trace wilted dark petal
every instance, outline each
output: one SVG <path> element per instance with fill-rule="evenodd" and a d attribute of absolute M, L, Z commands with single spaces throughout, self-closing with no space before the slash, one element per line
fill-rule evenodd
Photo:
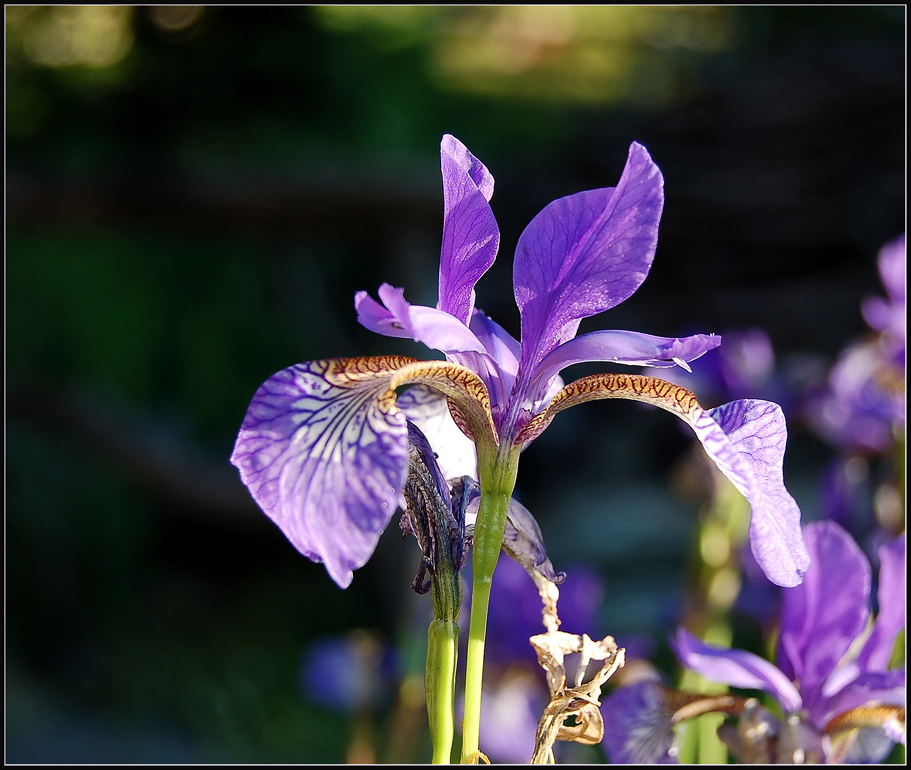
<path fill-rule="evenodd" d="M 601 708 L 604 721 L 604 732 L 603 743 L 607 751 L 608 761 L 614 764 L 678 764 L 674 747 L 675 737 L 672 719 L 676 708 L 663 697 L 664 689 L 656 682 L 647 681 L 615 689 L 603 702 Z"/>
<path fill-rule="evenodd" d="M 863 630 L 869 616 L 869 601 L 871 578 L 869 562 L 855 542 L 837 523 L 830 521 L 816 521 L 804 527 L 804 539 L 812 559 L 802 584 L 783 592 L 780 636 L 777 658 L 780 667 L 791 679 L 799 680 L 805 700 L 812 701 L 853 642 Z"/>
<path fill-rule="evenodd" d="M 523 367 L 530 372 L 550 350 L 574 336 L 580 319 L 608 310 L 628 298 L 643 282 L 651 266 L 657 242 L 658 225 L 663 205 L 663 177 L 644 147 L 634 142 L 622 175 L 617 187 L 587 191 L 556 200 L 544 208 L 525 229 L 518 242 L 513 273 L 515 294 L 522 318 Z"/>
<path fill-rule="evenodd" d="M 522 445 L 532 440 L 543 431 L 557 413 L 577 404 L 600 399 L 629 399 L 655 405 L 678 416 L 690 425 L 703 445 L 708 456 L 746 498 L 752 509 L 750 532 L 751 546 L 756 560 L 770 580 L 779 585 L 790 586 L 799 584 L 809 562 L 800 527 L 800 510 L 783 485 L 782 464 L 787 436 L 784 416 L 776 403 L 754 400 L 736 401 L 708 411 L 703 410 L 693 393 L 681 387 L 657 378 L 638 375 L 603 374 L 582 378 L 564 387 L 544 409 L 527 424 L 515 439 L 515 445 Z"/>
<path fill-rule="evenodd" d="M 496 444 L 486 391 L 476 374 L 447 362 L 424 362 L 398 357 L 319 360 L 297 365 L 273 375 L 255 394 L 240 432 L 231 459 L 255 500 L 301 552 L 313 560 L 324 561 L 331 576 L 343 588 L 351 582 L 353 570 L 365 564 L 400 500 L 407 464 L 406 417 L 395 407 L 395 388 L 417 382 L 429 384 L 457 402 L 463 419 L 477 440 Z"/>
<path fill-rule="evenodd" d="M 797 711 L 802 705 L 802 699 L 794 685 L 784 673 L 770 662 L 752 653 L 737 649 L 726 649 L 705 644 L 692 635 L 681 626 L 677 631 L 676 654 L 683 665 L 710 680 L 741 688 L 761 690 L 773 694 L 786 712 Z"/>
<path fill-rule="evenodd" d="M 721 337 L 717 335 L 696 335 L 685 338 L 668 338 L 627 331 L 610 330 L 592 332 L 565 342 L 553 350 L 542 360 L 534 374 L 534 379 L 546 382 L 552 376 L 562 369 L 573 364 L 596 361 L 653 367 L 666 367 L 681 366 L 688 370 L 687 363 L 695 360 L 721 344 Z"/>
<path fill-rule="evenodd" d="M 493 192 L 493 178 L 485 167 L 453 136 L 445 135 L 441 144 L 441 163 L 444 197 L 444 220 L 439 277 L 439 309 L 450 314 L 467 326 L 474 306 L 474 287 L 478 280 L 494 262 L 499 244 L 499 232 L 495 218 L 488 202 Z"/>
<path fill-rule="evenodd" d="M 351 378 L 344 362 L 316 361 L 290 367 L 272 376 L 255 394 L 242 427 L 231 459 L 257 503 L 304 556 L 324 562 L 330 575 L 342 588 L 350 584 L 353 570 L 363 565 L 373 552 L 379 537 L 395 511 L 404 480 L 407 460 L 406 418 L 394 407 L 394 395 L 388 395 L 390 377 Z M 391 368 L 408 360 L 390 360 Z"/>
<path fill-rule="evenodd" d="M 538 524 L 531 513 L 514 499 L 510 499 L 502 547 L 507 554 L 530 573 L 536 572 L 546 579 L 557 584 L 562 583 L 566 576 L 564 572 L 555 572 L 543 542 L 543 535 Z M 473 496 L 466 509 L 467 528 L 473 530 L 480 505 L 480 496 Z"/>
<path fill-rule="evenodd" d="M 858 664 L 863 671 L 883 671 L 888 668 L 892 655 L 896 637 L 900 630 L 906 626 L 906 590 L 905 533 L 881 547 L 878 552 L 880 563 L 879 584 L 877 594 L 879 609 L 872 632 L 858 659 Z"/>
<path fill-rule="evenodd" d="M 513 499 L 509 505 L 502 549 L 529 572 L 537 572 L 552 583 L 561 584 L 565 578 L 565 572 L 555 573 L 551 561 L 547 556 L 543 541 L 543 535 L 538 524 L 530 512 L 522 505 Z"/>

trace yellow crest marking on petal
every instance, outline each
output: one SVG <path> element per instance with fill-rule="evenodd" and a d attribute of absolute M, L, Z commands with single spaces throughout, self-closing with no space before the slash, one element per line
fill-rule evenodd
<path fill-rule="evenodd" d="M 579 379 L 567 385 L 555 396 L 546 409 L 533 418 L 518 435 L 514 443 L 519 446 L 537 437 L 549 424 L 557 413 L 581 403 L 604 399 L 627 399 L 651 404 L 671 412 L 691 423 L 702 410 L 694 393 L 678 385 L 651 376 L 619 374 L 599 374 Z"/>
<path fill-rule="evenodd" d="M 489 395 L 485 385 L 478 375 L 465 367 L 445 361 L 425 361 L 399 356 L 380 356 L 326 360 L 326 379 L 331 383 L 344 388 L 376 379 L 388 379 L 388 389 L 378 397 L 378 406 L 385 414 L 395 409 L 395 389 L 405 384 L 422 383 L 446 395 L 454 418 L 461 428 L 470 434 L 475 441 L 486 441 L 496 445 L 498 440 L 491 412 Z"/>

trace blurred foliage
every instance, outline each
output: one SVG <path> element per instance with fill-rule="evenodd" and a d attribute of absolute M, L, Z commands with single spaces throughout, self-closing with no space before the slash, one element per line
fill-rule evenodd
<path fill-rule="evenodd" d="M 522 227 L 541 206 L 557 196 L 614 182 L 631 139 L 647 142 L 667 177 L 669 203 L 656 267 L 641 293 L 616 311 L 611 326 L 674 335 L 686 324 L 771 324 L 777 342 L 832 353 L 863 324 L 856 305 L 863 290 L 876 291 L 875 251 L 904 222 L 904 7 L 456 7 L 6 6 L 7 312 L 7 760 L 22 762 L 342 762 L 352 727 L 327 692 L 322 706 L 307 700 L 297 687 L 300 658 L 309 639 L 355 626 L 371 628 L 398 648 L 408 619 L 399 597 L 418 554 L 391 525 L 375 558 L 342 593 L 253 507 L 226 460 L 250 395 L 273 370 L 317 356 L 396 352 L 415 354 L 414 346 L 370 336 L 357 326 L 351 306 L 352 291 L 390 280 L 418 301 L 433 303 L 440 220 L 437 144 L 444 131 L 460 136 L 496 175 L 504 254 L 479 291 L 483 308 L 514 330 L 509 251 Z M 666 477 L 690 442 L 653 414 L 618 407 L 565 416 L 530 454 L 520 483 L 550 542 L 556 565 L 581 557 L 605 570 L 613 599 L 604 609 L 607 626 L 662 635 L 676 615 L 696 503 L 671 496 Z M 793 481 L 810 489 L 822 449 L 795 438 Z M 157 461 L 196 457 L 179 479 Z M 560 527 L 568 508 L 579 526 Z M 806 288 L 828 292 L 816 305 Z"/>

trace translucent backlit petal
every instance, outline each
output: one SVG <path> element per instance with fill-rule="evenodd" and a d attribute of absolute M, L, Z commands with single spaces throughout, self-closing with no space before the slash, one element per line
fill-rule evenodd
<path fill-rule="evenodd" d="M 665 695 L 665 689 L 653 680 L 616 688 L 604 701 L 601 708 L 604 721 L 604 732 L 603 743 L 606 749 L 608 761 L 613 764 L 678 764 L 675 747 L 676 736 L 673 727 L 674 706 Z"/>
<path fill-rule="evenodd" d="M 754 400 L 736 401 L 708 411 L 701 407 L 693 393 L 681 387 L 656 378 L 637 375 L 602 374 L 583 378 L 564 387 L 547 407 L 526 425 L 515 440 L 516 445 L 525 444 L 541 433 L 557 413 L 577 404 L 593 400 L 622 398 L 653 404 L 680 417 L 692 427 L 709 457 L 747 499 L 752 509 L 750 530 L 751 546 L 757 561 L 772 582 L 786 587 L 799 584 L 810 560 L 800 530 L 800 510 L 783 485 L 782 464 L 787 435 L 784 417 L 776 403 Z"/>
<path fill-rule="evenodd" d="M 622 175 L 617 187 L 587 191 L 556 200 L 544 208 L 525 229 L 518 242 L 513 272 L 515 295 L 522 317 L 522 358 L 524 367 L 530 372 L 550 350 L 574 336 L 580 319 L 608 310 L 625 300 L 639 288 L 651 266 L 657 242 L 658 225 L 663 205 L 663 177 L 644 147 L 634 142 Z"/>

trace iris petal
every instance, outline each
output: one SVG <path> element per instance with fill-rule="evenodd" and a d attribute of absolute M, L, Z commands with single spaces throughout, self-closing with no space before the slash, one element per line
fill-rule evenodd
<path fill-rule="evenodd" d="M 528 423 L 514 440 L 517 445 L 528 443 L 543 431 L 557 413 L 577 404 L 593 400 L 622 398 L 653 404 L 680 417 L 692 427 L 709 457 L 747 499 L 752 509 L 750 535 L 753 555 L 771 581 L 782 586 L 799 585 L 810 561 L 800 529 L 800 510 L 782 483 L 782 463 L 787 436 L 784 416 L 777 404 L 756 400 L 735 401 L 707 412 L 700 406 L 694 394 L 684 388 L 656 378 L 637 375 L 602 374 L 583 378 L 564 387 L 544 410 Z"/>
<path fill-rule="evenodd" d="M 407 433 L 405 416 L 395 405 L 395 388 L 414 382 L 426 382 L 457 403 L 461 417 L 479 441 L 495 443 L 486 390 L 476 374 L 451 363 L 418 361 L 399 357 L 372 358 L 323 360 L 299 364 L 272 375 L 254 395 L 231 458 L 257 503 L 306 557 L 324 562 L 330 575 L 342 588 L 350 584 L 353 570 L 365 564 L 396 508 L 402 492 L 407 464 Z"/>
<path fill-rule="evenodd" d="M 444 197 L 444 222 L 439 275 L 439 293 L 438 308 L 468 325 L 473 309 L 475 284 L 494 262 L 499 244 L 499 229 L 488 201 L 492 195 L 494 183 L 492 176 L 483 164 L 474 157 L 460 141 L 447 134 L 441 142 L 441 163 Z"/>
<path fill-rule="evenodd" d="M 655 252 L 659 222 L 664 200 L 662 175 L 643 146 L 633 142 L 618 187 L 587 191 L 559 199 L 546 206 L 532 221 L 521 235 L 517 247 L 513 273 L 515 295 L 521 314 L 523 364 L 530 372 L 552 348 L 576 335 L 579 320 L 612 308 L 634 293 L 648 274 Z"/>
<path fill-rule="evenodd" d="M 684 338 L 666 338 L 630 331 L 607 330 L 588 333 L 563 343 L 549 353 L 540 363 L 534 374 L 535 379 L 545 381 L 565 367 L 578 363 L 597 361 L 654 367 L 672 367 L 695 360 L 721 344 L 721 337 L 717 335 L 696 335 Z"/>
<path fill-rule="evenodd" d="M 871 577 L 869 562 L 852 538 L 834 521 L 817 521 L 805 526 L 805 539 L 812 561 L 802 584 L 783 593 L 781 628 L 777 658 L 780 667 L 790 678 L 801 682 L 801 689 L 808 704 L 815 701 L 827 679 L 853 642 L 865 628 L 869 614 L 869 600 Z"/>
<path fill-rule="evenodd" d="M 794 712 L 803 706 L 801 696 L 793 684 L 784 673 L 770 662 L 752 653 L 737 649 L 727 649 L 704 644 L 682 627 L 677 631 L 676 652 L 682 664 L 712 681 L 724 683 L 734 687 L 762 690 L 773 694 L 786 712 Z"/>
<path fill-rule="evenodd" d="M 878 552 L 881 565 L 877 595 L 879 608 L 871 635 L 857 661 L 863 671 L 885 671 L 890 663 L 897 634 L 906 624 L 906 588 L 905 533 L 882 546 Z"/>

